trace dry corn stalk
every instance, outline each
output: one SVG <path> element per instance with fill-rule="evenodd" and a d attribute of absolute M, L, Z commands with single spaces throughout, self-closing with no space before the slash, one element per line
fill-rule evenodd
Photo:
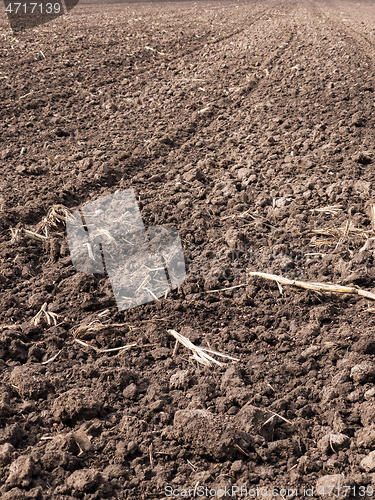
<path fill-rule="evenodd" d="M 181 342 L 184 346 L 191 350 L 193 354 L 192 358 L 202 364 L 206 366 L 211 366 L 212 362 L 222 367 L 222 363 L 216 360 L 207 353 L 210 353 L 222 357 L 230 359 L 234 361 L 239 361 L 239 359 L 235 358 L 210 350 L 206 349 L 196 346 L 187 338 L 183 336 L 174 330 L 168 330 L 168 332 L 175 337 L 177 341 Z"/>
<path fill-rule="evenodd" d="M 9 242 L 13 243 L 17 240 L 19 236 L 24 235 L 28 237 L 37 241 L 43 241 L 48 238 L 47 237 L 25 229 L 23 228 L 10 228 L 11 236 L 11 241 Z"/>
<path fill-rule="evenodd" d="M 10 228 L 11 238 L 11 243 L 12 243 L 16 241 L 18 237 L 21 232 L 21 229 L 17 228 Z"/>
<path fill-rule="evenodd" d="M 254 276 L 260 277 L 277 282 L 278 284 L 291 285 L 306 289 L 322 292 L 344 293 L 351 294 L 356 294 L 369 299 L 375 300 L 375 294 L 371 292 L 357 288 L 353 287 L 347 287 L 339 285 L 334 284 L 322 283 L 310 283 L 301 281 L 293 280 L 280 276 L 266 273 L 256 272 L 250 272 L 249 275 Z"/>
<path fill-rule="evenodd" d="M 44 315 L 45 320 L 46 320 L 48 325 L 50 326 L 53 321 L 54 325 L 56 325 L 58 316 L 56 313 L 50 312 L 46 310 L 47 308 L 47 303 L 44 303 L 41 308 L 39 312 L 32 318 L 31 322 L 36 326 L 40 323 Z"/>

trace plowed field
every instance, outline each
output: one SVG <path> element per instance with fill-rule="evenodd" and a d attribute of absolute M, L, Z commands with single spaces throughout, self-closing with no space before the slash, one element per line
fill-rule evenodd
<path fill-rule="evenodd" d="M 251 0 L 237 2 L 81 3 L 67 15 L 40 27 L 13 34 L 3 9 L 0 19 L 0 485 L 1 500 L 209 498 L 373 498 L 375 494 L 375 300 L 375 211 L 374 157 L 375 147 L 375 9 L 372 1 L 326 0 Z M 84 274 L 73 267 L 61 211 L 73 212 L 102 197 L 126 189 L 134 189 L 145 227 L 167 225 L 179 231 L 188 273 L 183 284 L 163 298 L 119 312 L 107 274 Z M 239 360 L 212 356 L 223 364 L 201 365 L 186 347 L 177 344 L 168 330 L 176 330 L 196 345 Z M 303 282 L 340 285 L 337 292 L 308 289 L 250 274 L 257 271 Z M 130 349 L 99 352 L 133 344 Z"/>

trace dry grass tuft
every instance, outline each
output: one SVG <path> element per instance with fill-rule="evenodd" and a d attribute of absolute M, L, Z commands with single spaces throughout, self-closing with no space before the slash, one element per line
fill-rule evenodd
<path fill-rule="evenodd" d="M 375 236 L 375 205 L 371 205 L 370 207 L 371 229 L 367 230 L 363 228 L 355 227 L 349 218 L 341 227 L 325 228 L 320 228 L 310 231 L 315 235 L 323 236 L 323 239 L 316 236 L 313 237 L 310 243 L 313 246 L 330 245 L 336 245 L 336 249 L 344 240 L 356 248 L 359 248 L 369 238 Z M 342 209 L 340 205 L 334 205 L 327 207 L 309 210 L 313 212 L 323 212 L 327 214 L 335 214 Z"/>
<path fill-rule="evenodd" d="M 37 241 L 44 241 L 53 233 L 64 230 L 67 220 L 71 214 L 69 210 L 64 205 L 54 205 L 48 210 L 47 214 L 37 226 L 35 232 L 22 228 L 10 228 L 11 236 L 11 244 L 17 241 L 19 237 L 23 235 L 28 237 Z"/>
<path fill-rule="evenodd" d="M 342 241 L 345 236 L 349 236 L 351 239 L 351 243 L 356 247 L 360 246 L 374 233 L 373 229 L 369 230 L 364 230 L 364 229 L 355 227 L 352 222 L 348 220 L 343 226 L 336 228 L 325 228 L 317 229 L 310 231 L 314 234 L 322 236 L 326 236 L 326 238 L 312 238 L 311 244 L 315 246 L 320 246 L 324 244 L 330 245 L 334 245 L 338 246 Z"/>
<path fill-rule="evenodd" d="M 108 325 L 104 324 L 100 321 L 96 319 L 87 324 L 84 323 L 80 325 L 74 330 L 73 335 L 73 339 L 96 336 L 95 335 L 95 334 L 101 331 L 108 329 Z"/>
<path fill-rule="evenodd" d="M 49 237 L 49 232 L 55 232 L 64 229 L 66 224 L 67 219 L 71 216 L 71 212 L 63 205 L 54 205 L 48 210 L 47 214 L 41 222 L 37 226 L 37 232 L 44 233 L 45 237 Z"/>

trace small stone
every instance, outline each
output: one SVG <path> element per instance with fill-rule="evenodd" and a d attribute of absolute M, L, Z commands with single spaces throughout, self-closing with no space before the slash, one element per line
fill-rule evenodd
<path fill-rule="evenodd" d="M 247 180 L 248 185 L 249 184 L 253 183 L 257 181 L 257 176 L 254 174 L 252 174 L 252 176 L 251 174 Z"/>
<path fill-rule="evenodd" d="M 38 293 L 31 295 L 28 299 L 28 305 L 34 308 L 39 308 L 46 302 L 47 294 L 45 293 Z"/>
<path fill-rule="evenodd" d="M 363 336 L 356 342 L 355 342 L 352 348 L 353 351 L 364 354 L 375 354 L 375 338 L 368 336 Z"/>
<path fill-rule="evenodd" d="M 160 143 L 165 144 L 169 146 L 173 146 L 174 145 L 174 141 L 173 140 L 168 134 L 165 134 L 161 137 L 160 142 Z"/>
<path fill-rule="evenodd" d="M 206 278 L 204 282 L 204 289 L 205 291 L 212 290 L 216 289 L 216 288 L 218 285 L 217 279 L 214 279 L 214 278 L 210 276 Z"/>
<path fill-rule="evenodd" d="M 317 357 L 320 353 L 320 349 L 318 346 L 314 345 L 312 345 L 300 353 L 301 356 L 306 359 L 309 358 L 313 357 Z"/>
<path fill-rule="evenodd" d="M 77 490 L 81 492 L 94 492 L 98 484 L 102 478 L 100 472 L 94 469 L 83 469 L 81 470 L 77 470 L 70 475 L 66 480 L 67 486 L 73 489 Z"/>
<path fill-rule="evenodd" d="M 195 180 L 202 180 L 205 178 L 204 177 L 200 169 L 198 168 L 194 168 L 190 170 L 182 175 L 183 179 L 187 182 L 192 182 Z"/>
<path fill-rule="evenodd" d="M 224 239 L 229 247 L 229 248 L 234 249 L 238 246 L 239 246 L 241 241 L 243 244 L 246 240 L 246 236 L 240 231 L 233 229 L 229 229 L 225 235 Z"/>
<path fill-rule="evenodd" d="M 362 446 L 365 448 L 370 449 L 370 450 L 375 448 L 375 426 L 371 425 L 373 426 L 368 426 L 361 429 L 356 433 L 357 442 L 357 446 Z"/>
<path fill-rule="evenodd" d="M 367 197 L 371 188 L 371 182 L 362 180 L 359 180 L 354 183 L 354 191 L 358 193 Z"/>
<path fill-rule="evenodd" d="M 338 392 L 336 388 L 332 386 L 328 386 L 324 387 L 322 392 L 321 401 L 322 403 L 326 403 L 333 400 L 337 397 L 338 397 Z"/>
<path fill-rule="evenodd" d="M 337 488 L 341 490 L 344 485 L 346 485 L 345 478 L 342 474 L 333 474 L 331 475 L 326 475 L 321 477 L 317 480 L 315 489 L 316 493 L 324 498 L 326 497 L 329 491 L 335 491 Z"/>
<path fill-rule="evenodd" d="M 25 500 L 25 492 L 22 490 L 18 488 L 12 488 L 12 489 L 8 491 L 4 490 L 4 492 L 3 493 L 3 488 L 0 489 L 1 500 Z M 6 488 L 6 487 L 7 486 L 3 487 Z"/>
<path fill-rule="evenodd" d="M 350 375 L 354 382 L 359 383 L 363 383 L 367 381 L 373 380 L 375 377 L 375 364 L 370 362 L 365 361 L 355 366 L 351 369 Z"/>
<path fill-rule="evenodd" d="M 79 164 L 80 170 L 86 170 L 92 167 L 93 163 L 92 159 L 90 158 L 85 158 L 81 160 Z"/>
<path fill-rule="evenodd" d="M 13 385 L 17 387 L 20 395 L 23 398 L 39 399 L 47 396 L 50 385 L 48 379 L 42 374 L 39 366 L 29 365 L 23 365 L 21 366 L 16 366 L 11 373 L 10 380 Z"/>
<path fill-rule="evenodd" d="M 54 132 L 56 136 L 61 138 L 66 137 L 67 137 L 71 134 L 65 130 L 64 130 L 61 128 L 57 128 Z"/>
<path fill-rule="evenodd" d="M 147 180 L 150 182 L 160 182 L 162 179 L 163 178 L 159 175 L 156 174 L 152 176 Z"/>
<path fill-rule="evenodd" d="M 273 432 L 274 427 L 277 423 L 277 419 L 271 418 L 273 414 L 271 412 L 255 406 L 248 404 L 241 408 L 241 410 L 235 415 L 234 419 L 235 425 L 247 433 L 252 434 L 260 435 L 267 439 L 269 439 Z"/>
<path fill-rule="evenodd" d="M 359 405 L 359 410 L 361 421 L 361 422 L 364 427 L 374 425 L 375 423 L 375 402 L 370 400 L 363 403 Z"/>
<path fill-rule="evenodd" d="M 362 387 L 360 387 L 355 390 L 351 392 L 346 392 L 347 396 L 346 397 L 347 401 L 350 401 L 351 403 L 355 403 L 363 399 L 363 391 Z"/>
<path fill-rule="evenodd" d="M 237 172 L 237 175 L 238 179 L 242 181 L 249 177 L 251 173 L 251 170 L 248 168 L 242 167 L 244 168 L 240 168 Z"/>
<path fill-rule="evenodd" d="M 163 347 L 159 347 L 150 352 L 150 353 L 154 360 L 167 359 L 170 355 L 170 349 Z"/>
<path fill-rule="evenodd" d="M 221 378 L 220 390 L 224 391 L 231 390 L 235 387 L 244 387 L 245 385 L 240 372 L 237 367 L 232 365 L 226 371 Z"/>
<path fill-rule="evenodd" d="M 243 461 L 241 460 L 237 460 L 232 464 L 231 468 L 231 472 L 235 474 L 240 472 L 242 469 L 244 465 Z"/>
<path fill-rule="evenodd" d="M 73 431 L 73 436 L 81 451 L 81 452 L 85 452 L 90 450 L 91 448 L 91 440 L 84 430 L 85 429 L 79 429 L 78 431 L 74 432 Z"/>
<path fill-rule="evenodd" d="M 60 421 L 81 420 L 85 420 L 93 418 L 98 414 L 102 405 L 102 400 L 88 388 L 82 388 L 80 389 L 72 389 L 64 393 L 55 400 L 52 409 L 53 415 L 56 420 Z"/>
<path fill-rule="evenodd" d="M 338 451 L 348 447 L 350 443 L 349 437 L 343 434 L 339 433 L 330 433 L 325 436 L 318 441 L 317 445 L 320 450 L 325 454 L 337 453 Z"/>
<path fill-rule="evenodd" d="M 15 486 L 26 487 L 30 485 L 32 479 L 32 475 L 34 468 L 34 461 L 30 456 L 22 455 L 11 464 L 10 468 L 9 475 L 5 483 L 10 486 Z"/>
<path fill-rule="evenodd" d="M 365 392 L 364 396 L 366 400 L 368 400 L 372 399 L 375 395 L 375 387 L 372 388 Z"/>
<path fill-rule="evenodd" d="M 150 411 L 154 411 L 155 412 L 160 411 L 163 409 L 164 405 L 164 401 L 160 399 L 152 403 L 149 407 Z"/>
<path fill-rule="evenodd" d="M 264 207 L 272 204 L 272 200 L 270 196 L 266 193 L 261 193 L 258 197 L 256 201 L 256 206 L 263 208 Z"/>
<path fill-rule="evenodd" d="M 190 381 L 189 370 L 179 370 L 179 371 L 172 375 L 170 379 L 169 386 L 170 390 L 179 389 L 187 389 Z"/>
<path fill-rule="evenodd" d="M 10 443 L 6 443 L 0 446 L 0 466 L 8 465 L 11 461 L 11 456 L 14 450 L 14 448 Z"/>
<path fill-rule="evenodd" d="M 131 383 L 123 390 L 123 394 L 124 398 L 134 400 L 137 393 L 137 388 L 136 384 L 132 383 Z"/>
<path fill-rule="evenodd" d="M 110 165 L 106 164 L 108 163 L 104 163 L 100 165 L 97 170 L 98 175 L 109 175 L 112 171 Z"/>
<path fill-rule="evenodd" d="M 13 153 L 11 149 L 9 148 L 2 150 L 1 155 L 1 159 L 3 160 L 11 158 L 13 155 Z"/>
<path fill-rule="evenodd" d="M 371 451 L 365 458 L 364 457 L 360 463 L 360 466 L 367 472 L 375 472 L 375 451 Z"/>
<path fill-rule="evenodd" d="M 235 444 L 246 451 L 248 447 L 250 436 L 238 430 L 229 422 L 206 410 L 200 409 L 188 409 L 186 410 L 180 410 L 175 413 L 173 425 L 173 434 L 176 439 L 192 446 L 196 454 L 203 455 L 208 455 L 217 460 L 228 459 L 232 459 L 236 452 Z"/>
<path fill-rule="evenodd" d="M 27 173 L 27 167 L 25 165 L 19 164 L 21 165 L 17 165 L 15 169 L 16 173 L 20 174 L 24 174 Z"/>
<path fill-rule="evenodd" d="M 133 441 L 129 441 L 128 445 L 127 446 L 127 451 L 130 453 L 135 453 L 138 449 L 139 447 L 137 442 Z"/>
<path fill-rule="evenodd" d="M 277 208 L 281 208 L 285 206 L 289 205 L 292 200 L 292 198 L 284 197 L 283 197 L 276 199 L 275 204 L 275 205 Z"/>
<path fill-rule="evenodd" d="M 103 104 L 104 109 L 114 112 L 116 112 L 118 108 L 117 107 L 114 103 L 107 103 Z"/>

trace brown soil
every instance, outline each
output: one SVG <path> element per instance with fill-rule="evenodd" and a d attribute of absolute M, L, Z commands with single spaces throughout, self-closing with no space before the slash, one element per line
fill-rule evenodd
<path fill-rule="evenodd" d="M 375 202 L 374 165 L 375 10 L 372 1 L 326 0 L 257 0 L 242 2 L 120 4 L 98 5 L 84 3 L 51 24 L 12 35 L 4 13 L 1 18 L 0 253 L 0 495 L 2 499 L 152 499 L 187 495 L 208 498 L 240 497 L 231 487 L 244 487 L 252 497 L 280 499 L 301 496 L 324 498 L 333 488 L 337 498 L 371 498 L 375 482 L 375 303 L 358 295 L 321 293 L 285 286 L 281 293 L 276 283 L 248 276 L 249 271 L 262 271 L 311 282 L 329 282 L 372 290 L 375 273 L 375 242 L 369 207 Z M 185 253 L 188 274 L 184 284 L 165 298 L 118 313 L 107 275 L 80 274 L 72 266 L 65 232 L 60 229 L 41 242 L 26 237 L 23 228 L 35 232 L 52 205 L 60 204 L 72 211 L 104 195 L 131 188 L 137 193 L 145 226 L 166 224 L 179 230 Z M 197 363 L 182 345 L 173 357 L 175 340 L 166 330 L 175 329 L 196 344 L 239 358 L 239 362 L 209 368 Z M 73 341 L 77 326 L 94 320 L 109 307 L 109 327 L 79 335 L 81 340 L 102 350 L 137 342 L 137 346 L 125 352 L 102 353 Z M 31 321 L 45 302 L 58 319 L 49 326 L 45 315 L 36 327 Z M 315 210 L 333 205 L 340 206 L 336 212 Z M 240 284 L 245 286 L 221 292 L 211 292 Z"/>

